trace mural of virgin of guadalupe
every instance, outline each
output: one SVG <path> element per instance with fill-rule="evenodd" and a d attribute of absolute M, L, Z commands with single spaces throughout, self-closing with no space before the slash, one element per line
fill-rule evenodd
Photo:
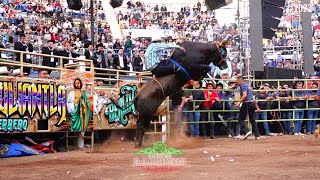
<path fill-rule="evenodd" d="M 82 131 L 86 131 L 88 127 L 88 124 L 90 116 L 90 103 L 88 99 L 87 94 L 85 90 L 82 90 L 82 81 L 78 78 L 77 77 L 74 81 L 74 90 L 69 93 L 68 98 L 67 105 L 68 113 L 70 113 L 71 117 L 71 131 L 79 132 Z"/>

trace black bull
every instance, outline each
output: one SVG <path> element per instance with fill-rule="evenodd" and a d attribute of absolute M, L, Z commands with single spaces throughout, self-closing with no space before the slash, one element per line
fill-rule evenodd
<path fill-rule="evenodd" d="M 138 115 L 136 134 L 136 147 L 141 147 L 144 134 L 146 130 L 149 126 L 152 119 L 158 108 L 165 99 L 172 94 L 177 91 L 185 84 L 188 82 L 188 79 L 183 79 L 179 78 L 176 74 L 171 74 L 166 76 L 161 77 L 157 77 L 156 80 L 153 79 L 147 82 L 135 96 L 134 104 L 136 108 Z M 179 49 L 175 50 L 171 57 L 175 61 L 185 68 L 190 75 L 193 80 L 201 80 L 207 73 L 212 68 L 208 65 L 212 62 L 215 65 L 221 69 L 227 69 L 227 64 L 221 55 L 221 51 L 227 52 L 225 47 L 223 46 L 218 47 L 217 45 L 204 43 L 191 42 L 187 42 L 189 41 L 178 44 L 182 47 L 185 48 L 185 52 Z"/>

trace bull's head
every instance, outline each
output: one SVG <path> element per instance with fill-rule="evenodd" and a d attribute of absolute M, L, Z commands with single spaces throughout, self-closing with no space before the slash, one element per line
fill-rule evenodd
<path fill-rule="evenodd" d="M 227 50 L 226 48 L 227 42 L 225 41 L 218 43 L 213 43 L 211 44 L 207 43 L 189 42 L 187 41 L 180 44 L 178 44 L 186 49 L 186 53 L 180 50 L 175 51 L 172 56 L 172 58 L 182 64 L 187 70 L 191 74 L 192 79 L 197 80 L 201 79 L 210 69 L 209 64 L 212 63 L 218 67 L 222 70 L 227 68 L 228 66 L 226 62 Z M 200 67 L 202 68 L 200 71 Z"/>
<path fill-rule="evenodd" d="M 211 62 L 216 66 L 222 70 L 223 70 L 229 67 L 228 66 L 226 62 L 227 52 L 226 46 L 230 44 L 231 43 L 227 41 L 224 41 L 220 42 L 215 42 L 214 45 L 215 45 L 217 50 L 211 50 L 213 54 L 213 56 Z"/>

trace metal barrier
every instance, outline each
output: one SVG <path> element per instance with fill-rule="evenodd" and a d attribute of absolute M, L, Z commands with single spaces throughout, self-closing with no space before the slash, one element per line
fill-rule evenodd
<path fill-rule="evenodd" d="M 294 92 L 297 91 L 305 91 L 316 90 L 307 87 L 310 86 L 310 82 L 320 81 L 320 79 L 294 79 L 272 80 L 253 80 L 251 79 L 246 81 L 250 84 L 257 82 L 263 86 L 263 81 L 271 82 L 269 81 L 277 82 L 279 88 L 282 83 L 280 82 L 285 82 L 304 81 L 304 88 L 300 90 L 296 89 L 272 89 L 268 90 L 258 89 L 253 90 L 255 100 L 251 102 L 261 102 L 266 101 L 271 103 L 273 102 L 277 102 L 277 108 L 270 108 L 265 110 L 261 110 L 261 112 L 280 112 L 278 113 L 287 112 L 292 112 L 292 119 L 287 119 L 279 118 L 269 119 L 267 120 L 257 119 L 256 122 L 272 122 L 276 121 L 280 122 L 291 121 L 291 126 L 294 126 L 294 122 L 299 121 L 315 121 L 320 120 L 318 117 L 313 119 L 306 118 L 302 118 L 296 119 L 295 111 L 300 110 L 306 111 L 309 110 L 320 110 L 319 106 L 315 108 L 309 108 L 309 100 L 317 100 L 314 98 L 310 98 L 306 99 L 302 98 L 296 98 Z M 294 103 L 294 102 L 303 100 L 306 101 L 305 108 L 281 109 L 281 105 L 280 103 L 284 100 L 274 97 L 274 100 L 263 100 L 265 99 L 257 100 L 255 99 L 256 93 L 261 91 L 270 92 L 274 93 L 277 92 L 284 91 L 292 93 L 292 99 L 289 101 Z M 219 114 L 231 112 L 239 112 L 239 109 L 235 110 L 227 110 L 225 103 L 234 102 L 240 101 L 238 99 L 231 99 L 227 100 L 221 100 L 223 105 L 222 109 L 216 110 L 213 109 L 209 110 L 195 110 L 195 102 L 204 102 L 207 100 L 190 100 L 193 104 L 192 110 L 185 110 L 182 112 L 187 113 L 197 112 L 204 113 L 208 113 L 208 119 L 197 122 L 183 122 L 186 124 L 219 123 L 228 123 L 237 122 L 237 120 L 214 120 L 214 122 L 210 121 L 210 117 L 211 113 L 219 113 Z M 186 89 L 183 91 L 204 91 L 207 89 L 196 89 Z M 238 90 L 220 90 L 218 91 L 239 93 Z M 249 122 L 248 115 L 246 121 Z M 228 80 L 226 80 L 219 80 L 224 82 Z M 215 88 L 213 91 L 217 91 Z"/>

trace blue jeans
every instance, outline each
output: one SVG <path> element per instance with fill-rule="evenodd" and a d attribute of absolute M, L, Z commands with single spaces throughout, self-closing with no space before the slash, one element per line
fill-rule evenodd
<path fill-rule="evenodd" d="M 301 119 L 305 118 L 304 117 L 304 110 L 295 110 L 295 118 L 294 125 L 295 125 L 294 129 L 294 133 L 299 133 L 301 132 L 302 120 L 298 120 Z"/>
<path fill-rule="evenodd" d="M 284 123 L 284 129 L 285 133 L 291 133 L 292 131 L 291 124 L 291 120 L 286 120 L 282 122 Z M 282 114 L 282 118 L 285 119 L 292 119 L 293 117 L 293 112 L 291 111 L 283 111 Z"/>
<path fill-rule="evenodd" d="M 190 135 L 195 136 L 199 136 L 200 134 L 199 127 L 199 123 L 190 123 L 189 125 Z M 200 112 L 189 112 L 188 114 L 189 118 L 189 122 L 199 122 L 200 120 Z"/>
<path fill-rule="evenodd" d="M 268 116 L 267 112 L 263 111 L 265 112 L 257 112 L 257 116 L 256 114 L 258 120 L 268 120 Z M 268 124 L 268 122 L 266 121 L 264 121 L 263 124 L 265 131 L 266 134 L 270 134 L 270 130 Z"/>
<path fill-rule="evenodd" d="M 126 50 L 126 54 L 130 60 L 131 58 L 131 48 L 127 48 Z"/>
<path fill-rule="evenodd" d="M 318 110 L 308 110 L 308 114 L 306 115 L 308 115 L 307 128 L 307 132 L 313 133 L 315 130 L 316 120 L 313 119 L 316 119 L 318 116 Z"/>

